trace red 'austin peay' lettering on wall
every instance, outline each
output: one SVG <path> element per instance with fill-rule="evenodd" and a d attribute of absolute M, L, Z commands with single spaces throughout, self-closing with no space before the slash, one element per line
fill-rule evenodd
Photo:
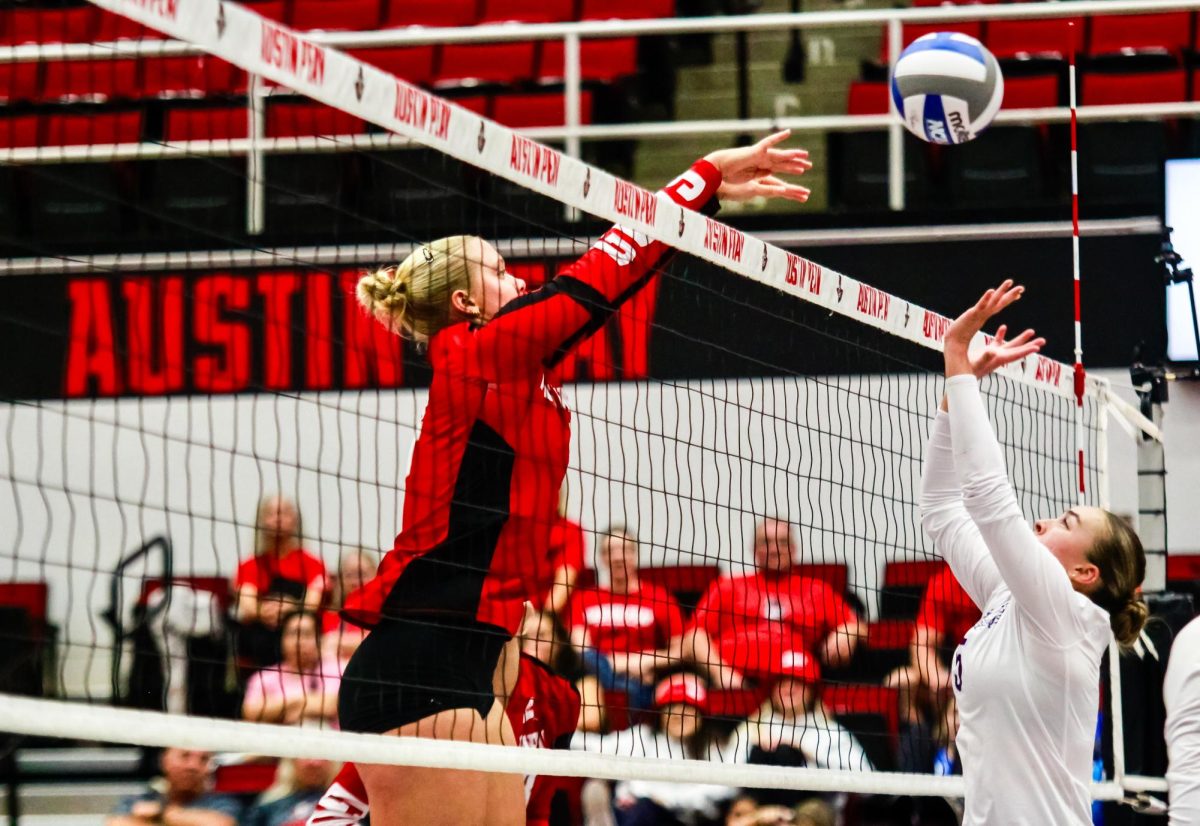
<path fill-rule="evenodd" d="M 302 82 L 319 85 L 324 83 L 325 63 L 326 54 L 323 47 L 304 39 L 265 19 L 261 22 L 261 58 L 270 66 L 278 68 Z"/>
<path fill-rule="evenodd" d="M 435 97 L 398 80 L 395 85 L 396 97 L 393 115 L 395 119 L 421 130 L 438 139 L 445 139 L 448 135 L 451 113 L 449 105 Z"/>
<path fill-rule="evenodd" d="M 335 386 L 335 352 L 343 357 L 340 387 L 401 387 L 404 377 L 401 340 L 361 312 L 349 292 L 360 273 L 348 270 L 338 283 L 327 273 L 269 272 L 242 274 L 216 273 L 186 279 L 182 276 L 131 276 L 118 279 L 78 278 L 68 283 L 69 313 L 67 355 L 63 391 L 66 396 L 156 395 L 179 392 L 225 393 L 248 390 L 329 389 Z M 335 309 L 340 304 L 342 311 L 340 335 L 335 329 Z"/>
<path fill-rule="evenodd" d="M 1053 386 L 1057 386 L 1061 379 L 1061 374 L 1062 364 L 1042 356 L 1037 356 L 1035 375 L 1035 380 L 1049 384 Z"/>
<path fill-rule="evenodd" d="M 75 278 L 68 281 L 66 362 L 61 387 L 66 397 L 302 390 L 404 386 L 403 342 L 361 311 L 352 295 L 359 271 L 336 273 L 273 270 L 260 272 L 150 275 Z M 571 352 L 558 372 L 566 380 L 640 379 L 648 376 L 650 335 L 656 300 L 655 284 L 648 285 L 624 305 L 612 323 Z M 544 280 L 548 262 L 514 262 L 510 268 L 535 284 Z"/>
<path fill-rule="evenodd" d="M 857 305 L 858 312 L 880 320 L 886 320 L 890 309 L 890 295 L 883 291 L 865 284 L 860 284 Z"/>
<path fill-rule="evenodd" d="M 943 341 L 947 330 L 951 322 L 949 318 L 925 309 L 924 313 L 922 327 L 923 336 L 927 339 L 933 341 Z"/>
<path fill-rule="evenodd" d="M 518 173 L 553 186 L 557 184 L 561 160 L 561 155 L 551 148 L 541 146 L 535 142 L 514 134 L 510 145 L 510 168 Z"/>
<path fill-rule="evenodd" d="M 820 265 L 791 253 L 786 253 L 788 269 L 785 275 L 785 283 L 795 286 L 799 285 L 812 294 L 816 295 L 820 294 L 823 271 Z"/>
<path fill-rule="evenodd" d="M 654 194 L 638 186 L 618 180 L 614 193 L 614 209 L 620 214 L 648 224 L 653 224 L 655 220 L 657 207 L 657 199 Z"/>
<path fill-rule="evenodd" d="M 743 233 L 706 217 L 706 227 L 704 241 L 704 247 L 734 262 L 741 262 L 745 239 Z"/>

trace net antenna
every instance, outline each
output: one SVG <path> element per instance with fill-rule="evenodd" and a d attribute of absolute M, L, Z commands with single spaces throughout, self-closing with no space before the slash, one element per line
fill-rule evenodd
<path fill-rule="evenodd" d="M 1074 391 L 1076 399 L 1076 425 L 1075 429 L 1078 470 L 1079 495 L 1082 504 L 1086 493 L 1085 462 L 1084 452 L 1086 436 L 1083 420 L 1083 411 L 1086 375 L 1083 363 L 1081 312 L 1081 284 L 1077 132 L 1076 35 L 1075 21 L 1067 22 L 1067 31 L 1069 42 L 1070 163 L 1071 175 L 1073 295 L 1074 301 Z"/>

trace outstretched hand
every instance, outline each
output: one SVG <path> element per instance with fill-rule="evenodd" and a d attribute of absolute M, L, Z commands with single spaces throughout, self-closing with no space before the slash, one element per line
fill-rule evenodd
<path fill-rule="evenodd" d="M 792 130 L 783 130 L 770 135 L 751 146 L 714 151 L 705 157 L 721 172 L 722 182 L 717 195 L 722 201 L 744 201 L 759 197 L 788 199 L 803 203 L 809 198 L 810 190 L 801 186 L 788 183 L 776 176 L 780 174 L 801 175 L 813 168 L 806 149 L 776 149 L 776 145 L 790 137 Z"/>
<path fill-rule="evenodd" d="M 1002 324 L 993 339 L 972 358 L 968 352 L 970 344 L 988 320 L 1021 298 L 1025 289 L 1008 278 L 998 287 L 987 291 L 976 304 L 953 321 L 947 331 L 944 341 L 946 376 L 971 373 L 980 379 L 1001 367 L 1039 351 L 1045 343 L 1045 338 L 1037 337 L 1032 329 L 1026 330 L 1011 340 L 1006 340 L 1007 326 Z"/>

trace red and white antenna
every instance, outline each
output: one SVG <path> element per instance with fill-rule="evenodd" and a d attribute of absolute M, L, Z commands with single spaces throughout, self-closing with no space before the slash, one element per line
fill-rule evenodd
<path fill-rule="evenodd" d="M 1085 433 L 1083 422 L 1083 404 L 1085 385 L 1085 374 L 1082 358 L 1080 237 L 1079 222 L 1076 75 L 1076 34 L 1074 21 L 1068 21 L 1069 55 L 1070 153 L 1071 180 L 1074 298 L 1074 339 L 1075 343 L 1074 380 L 1074 390 L 1076 398 L 1075 430 L 1078 468 L 1078 484 L 1081 500 L 1086 492 L 1084 455 Z"/>

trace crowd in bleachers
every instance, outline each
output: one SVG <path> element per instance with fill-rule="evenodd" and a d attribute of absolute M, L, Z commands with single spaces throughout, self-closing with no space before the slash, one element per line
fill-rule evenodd
<path fill-rule="evenodd" d="M 595 533 L 595 569 L 589 563 L 589 532 L 561 516 L 547 557 L 557 573 L 542 605 L 529 605 L 521 650 L 574 683 L 580 699 L 569 748 L 612 754 L 869 771 L 877 768 L 929 773 L 954 771 L 952 694 L 945 655 L 979 615 L 940 563 L 894 563 L 887 568 L 881 609 L 888 618 L 871 623 L 849 586 L 846 565 L 803 563 L 794 525 L 771 517 L 758 523 L 752 539 L 752 570 L 722 572 L 715 566 L 645 566 L 635 528 L 615 524 Z M 336 728 L 338 688 L 342 670 L 366 632 L 340 619 L 337 609 L 347 595 L 373 576 L 375 554 L 353 548 L 330 573 L 314 548 L 304 546 L 299 510 L 286 496 L 264 497 L 257 512 L 251 552 L 231 579 L 230 619 L 236 633 L 232 651 L 241 683 L 240 716 L 248 721 Z M 567 822 L 599 824 L 825 823 L 847 804 L 844 797 L 645 781 L 614 782 L 550 780 Z M 125 802 L 111 824 L 126 824 L 169 805 L 213 808 L 213 826 L 225 825 L 229 799 L 245 804 L 239 823 L 264 826 L 302 823 L 338 767 L 323 761 L 276 761 L 223 757 L 213 781 L 198 795 L 194 774 L 209 756 L 169 749 L 162 756 L 163 779 L 140 799 Z M 177 773 L 191 782 L 170 794 Z M 198 578 L 198 587 L 212 587 L 211 578 Z"/>

